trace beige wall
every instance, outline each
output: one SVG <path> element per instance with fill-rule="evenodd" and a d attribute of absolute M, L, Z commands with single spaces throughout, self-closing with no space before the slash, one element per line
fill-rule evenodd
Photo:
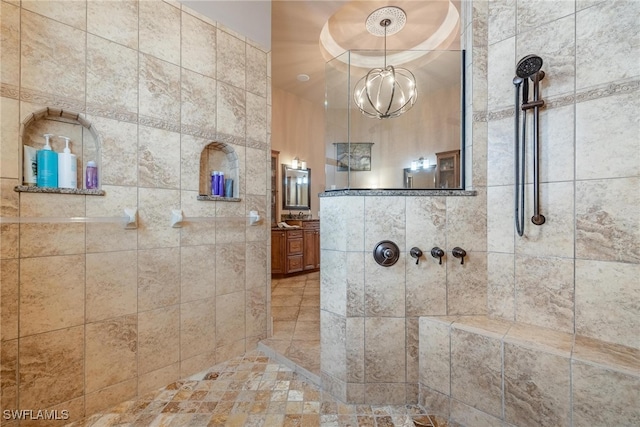
<path fill-rule="evenodd" d="M 272 122 L 272 149 L 279 151 L 278 184 L 277 218 L 279 218 L 282 211 L 281 164 L 290 164 L 294 156 L 307 161 L 307 165 L 311 170 L 312 183 L 311 188 L 311 212 L 314 218 L 318 218 L 319 206 L 318 193 L 323 192 L 325 188 L 324 128 L 325 127 L 324 110 L 323 105 L 316 105 L 307 100 L 296 96 L 286 91 L 275 89 L 273 93 Z"/>
<path fill-rule="evenodd" d="M 245 37 L 183 8 L 176 2 L 121 1 L 23 2 L 2 1 L 1 138 L 1 213 L 3 217 L 122 217 L 124 208 L 138 208 L 138 229 L 126 230 L 118 223 L 63 224 L 59 223 L 1 225 L 1 409 L 68 409 L 72 421 L 202 370 L 252 348 L 267 334 L 266 308 L 269 280 L 268 249 L 268 184 L 270 85 L 268 54 Z M 103 196 L 19 193 L 12 190 L 21 183 L 21 123 L 45 107 L 79 114 L 98 136 Z M 237 157 L 239 202 L 198 201 L 201 151 L 213 141 Z M 186 223 L 181 229 L 169 226 L 172 209 L 181 209 L 186 217 L 222 218 L 217 222 Z M 247 226 L 244 219 L 252 209 L 267 219 L 259 226 Z M 38 129 L 60 129 L 60 122 L 43 119 L 36 121 Z"/>

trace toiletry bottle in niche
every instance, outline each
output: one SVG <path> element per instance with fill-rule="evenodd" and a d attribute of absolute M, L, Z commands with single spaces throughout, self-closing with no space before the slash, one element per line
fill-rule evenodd
<path fill-rule="evenodd" d="M 58 188 L 69 188 L 73 189 L 77 188 L 77 164 L 76 155 L 72 154 L 69 147 L 70 138 L 65 136 L 61 136 L 59 137 L 65 140 L 65 147 L 62 153 L 58 153 Z"/>
<path fill-rule="evenodd" d="M 23 184 L 29 186 L 37 186 L 37 148 L 25 145 L 23 147 L 24 152 L 23 161 Z"/>
<path fill-rule="evenodd" d="M 37 183 L 37 187 L 51 187 L 56 188 L 58 185 L 58 154 L 51 149 L 50 142 L 50 138 L 54 135 L 50 134 L 44 134 L 45 141 L 45 145 L 43 149 L 37 151 L 37 162 L 38 166 Z"/>
<path fill-rule="evenodd" d="M 85 189 L 98 189 L 98 175 L 97 166 L 95 161 L 88 161 L 87 164 L 85 176 Z"/>
<path fill-rule="evenodd" d="M 222 197 L 224 197 L 224 184 L 225 180 L 224 176 L 224 172 L 220 171 L 219 174 L 218 189 L 217 194 Z"/>
<path fill-rule="evenodd" d="M 229 198 L 233 197 L 233 179 L 227 178 L 225 181 L 225 192 L 224 196 Z"/>
<path fill-rule="evenodd" d="M 216 196 L 218 195 L 217 190 L 218 190 L 219 176 L 219 172 L 217 171 L 212 171 L 211 174 L 211 195 Z"/>

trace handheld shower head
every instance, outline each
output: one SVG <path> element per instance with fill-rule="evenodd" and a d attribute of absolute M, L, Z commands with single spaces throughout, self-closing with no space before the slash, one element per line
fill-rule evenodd
<path fill-rule="evenodd" d="M 541 69 L 543 62 L 542 58 L 536 55 L 527 55 L 521 59 L 518 63 L 516 67 L 516 74 L 517 76 L 525 79 L 534 76 Z"/>

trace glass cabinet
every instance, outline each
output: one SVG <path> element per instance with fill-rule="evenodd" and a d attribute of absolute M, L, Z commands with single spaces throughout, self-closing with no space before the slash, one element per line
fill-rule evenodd
<path fill-rule="evenodd" d="M 436 188 L 446 189 L 451 188 L 455 189 L 460 188 L 460 150 L 453 150 L 444 152 L 436 153 L 437 162 L 436 173 Z"/>

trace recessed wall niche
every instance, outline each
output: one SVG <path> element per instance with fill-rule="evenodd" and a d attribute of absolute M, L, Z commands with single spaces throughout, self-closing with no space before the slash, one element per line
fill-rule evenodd
<path fill-rule="evenodd" d="M 87 195 L 102 195 L 106 193 L 101 189 L 101 174 L 100 137 L 94 126 L 78 113 L 54 108 L 45 107 L 27 116 L 21 124 L 20 137 L 23 146 L 30 146 L 39 150 L 43 148 L 45 144 L 44 134 L 53 134 L 50 142 L 53 152 L 62 153 L 65 147 L 65 142 L 60 136 L 70 137 L 70 151 L 77 156 L 77 189 L 47 188 L 23 185 L 16 187 L 16 191 L 27 192 L 69 193 Z M 96 162 L 98 173 L 98 189 L 86 190 L 85 185 L 85 171 L 88 160 Z M 24 180 L 24 150 L 21 148 L 19 170 Z"/>
<path fill-rule="evenodd" d="M 199 193 L 198 200 L 229 201 L 237 202 L 241 200 L 239 197 L 239 165 L 237 153 L 231 146 L 225 143 L 217 142 L 211 142 L 202 150 L 200 161 L 199 188 Z M 233 179 L 233 197 L 221 197 L 212 195 L 211 184 L 211 176 L 213 171 L 220 171 L 224 173 L 225 180 L 229 179 Z"/>

